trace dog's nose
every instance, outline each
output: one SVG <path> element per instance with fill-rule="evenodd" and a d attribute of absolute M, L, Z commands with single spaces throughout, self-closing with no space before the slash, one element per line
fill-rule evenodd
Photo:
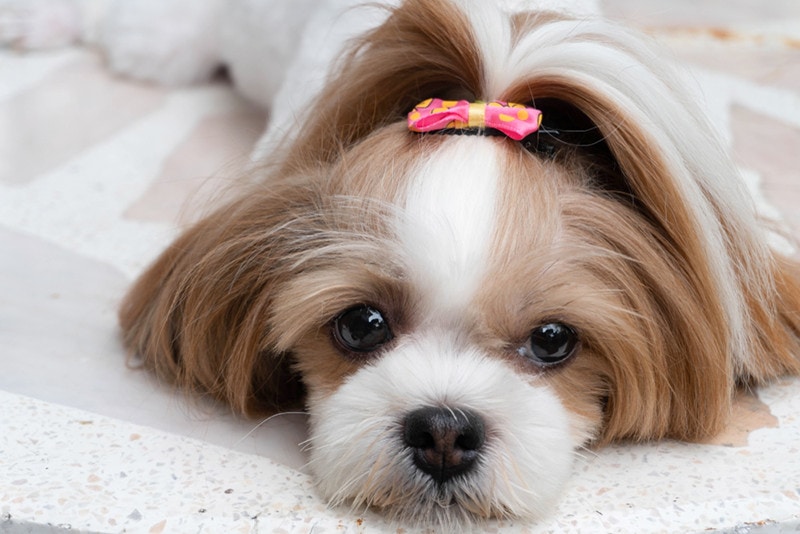
<path fill-rule="evenodd" d="M 485 431 L 484 424 L 480 416 L 469 410 L 443 407 L 426 407 L 409 412 L 404 423 L 404 441 L 411 448 L 415 465 L 422 471 L 431 476 L 437 483 L 441 484 L 454 477 L 467 472 L 475 465 L 485 441 Z"/>

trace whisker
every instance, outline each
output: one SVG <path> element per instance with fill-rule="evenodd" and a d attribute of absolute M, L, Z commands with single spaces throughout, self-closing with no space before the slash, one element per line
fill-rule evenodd
<path fill-rule="evenodd" d="M 234 444 L 234 447 L 238 446 L 242 443 L 248 438 L 257 430 L 262 426 L 273 419 L 280 416 L 289 415 L 306 415 L 306 412 L 298 411 L 290 411 L 286 412 L 280 412 L 266 418 L 262 420 L 257 424 Z M 306 441 L 302 442 L 301 441 L 301 445 L 307 441 Z"/>

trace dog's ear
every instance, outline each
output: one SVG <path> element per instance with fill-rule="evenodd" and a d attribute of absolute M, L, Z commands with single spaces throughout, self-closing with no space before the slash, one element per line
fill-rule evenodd
<path fill-rule="evenodd" d="M 282 258 L 286 253 L 286 237 L 282 231 L 302 211 L 306 210 L 308 199 L 301 188 L 275 188 L 271 190 L 260 189 L 235 200 L 197 223 L 176 240 L 138 280 L 122 302 L 120 320 L 125 345 L 161 378 L 187 389 L 228 402 L 235 412 L 254 415 L 296 408 L 303 404 L 303 386 L 291 367 L 290 355 L 277 352 L 272 346 L 268 324 L 273 289 L 282 279 Z"/>
<path fill-rule="evenodd" d="M 780 257 L 767 246 L 765 232 L 737 172 L 701 113 L 679 96 L 684 92 L 651 73 L 627 80 L 624 74 L 606 80 L 601 64 L 591 66 L 597 79 L 542 75 L 525 81 L 509 91 L 508 100 L 542 103 L 546 127 L 548 112 L 564 123 L 556 126 L 567 133 L 559 142 L 567 144 L 575 157 L 583 157 L 598 192 L 637 212 L 671 274 L 656 281 L 647 271 L 647 265 L 631 257 L 631 273 L 641 273 L 639 284 L 648 291 L 657 316 L 652 318 L 661 333 L 632 358 L 650 358 L 649 366 L 659 371 L 636 379 L 646 367 L 624 369 L 625 362 L 610 357 L 612 376 L 629 378 L 621 382 L 610 379 L 605 440 L 624 438 L 647 439 L 668 436 L 686 440 L 698 439 L 717 432 L 728 420 L 734 388 L 741 383 L 761 383 L 782 374 L 800 373 L 800 279 L 797 262 Z"/>

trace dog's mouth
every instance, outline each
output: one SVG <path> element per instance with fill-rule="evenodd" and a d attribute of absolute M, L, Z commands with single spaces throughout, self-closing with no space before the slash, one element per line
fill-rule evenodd
<path fill-rule="evenodd" d="M 487 482 L 487 474 L 491 469 L 490 451 L 493 441 L 491 432 L 480 415 L 468 409 L 430 406 L 410 411 L 397 421 L 375 465 L 361 481 L 364 486 L 353 494 L 334 497 L 331 501 L 333 505 L 343 505 L 355 512 L 372 509 L 399 524 L 447 532 L 479 527 L 492 520 L 518 518 L 517 513 L 499 503 L 493 493 L 494 485 Z"/>

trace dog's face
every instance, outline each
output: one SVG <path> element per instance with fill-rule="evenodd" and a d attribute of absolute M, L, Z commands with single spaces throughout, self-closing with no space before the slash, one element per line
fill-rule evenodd
<path fill-rule="evenodd" d="M 504 140 L 468 137 L 409 140 L 406 132 L 394 126 L 366 141 L 326 177 L 336 188 L 322 196 L 327 205 L 316 210 L 353 227 L 340 228 L 333 250 L 308 249 L 308 264 L 275 294 L 271 331 L 282 332 L 280 350 L 292 353 L 309 392 L 311 466 L 324 494 L 335 501 L 357 499 L 408 517 L 503 515 L 513 510 L 536 516 L 556 497 L 570 470 L 573 450 L 595 434 L 602 419 L 603 376 L 611 371 L 595 347 L 611 331 L 622 333 L 631 327 L 619 293 L 589 267 L 601 265 L 598 241 L 587 242 L 580 222 L 564 215 L 589 205 L 593 211 L 608 204 L 589 192 L 588 178 L 581 171 L 538 159 Z M 374 153 L 399 154 L 396 167 L 380 170 L 375 164 Z M 384 208 L 361 204 L 347 193 L 357 189 L 360 198 L 379 199 Z M 614 225 L 631 225 L 631 214 L 615 216 Z"/>
<path fill-rule="evenodd" d="M 696 438 L 717 430 L 725 420 L 734 384 L 800 370 L 796 358 L 800 291 L 795 266 L 774 256 L 760 242 L 753 216 L 734 181 L 735 173 L 706 130 L 653 73 L 619 69 L 626 58 L 640 68 L 648 56 L 607 28 L 548 16 L 509 17 L 476 2 L 480 26 L 470 26 L 470 12 L 444 1 L 406 2 L 372 35 L 331 83 L 307 125 L 263 183 L 189 229 L 133 288 L 120 314 L 128 345 L 162 376 L 215 395 L 245 413 L 282 409 L 303 401 L 310 412 L 310 464 L 322 493 L 332 502 L 380 508 L 401 519 L 448 525 L 492 517 L 540 517 L 550 508 L 569 475 L 575 448 L 616 439 Z M 407 131 L 402 116 L 423 97 L 466 94 L 536 104 L 554 135 L 520 143 L 503 137 L 423 135 Z M 502 39 L 507 39 L 506 68 L 494 66 Z"/>

